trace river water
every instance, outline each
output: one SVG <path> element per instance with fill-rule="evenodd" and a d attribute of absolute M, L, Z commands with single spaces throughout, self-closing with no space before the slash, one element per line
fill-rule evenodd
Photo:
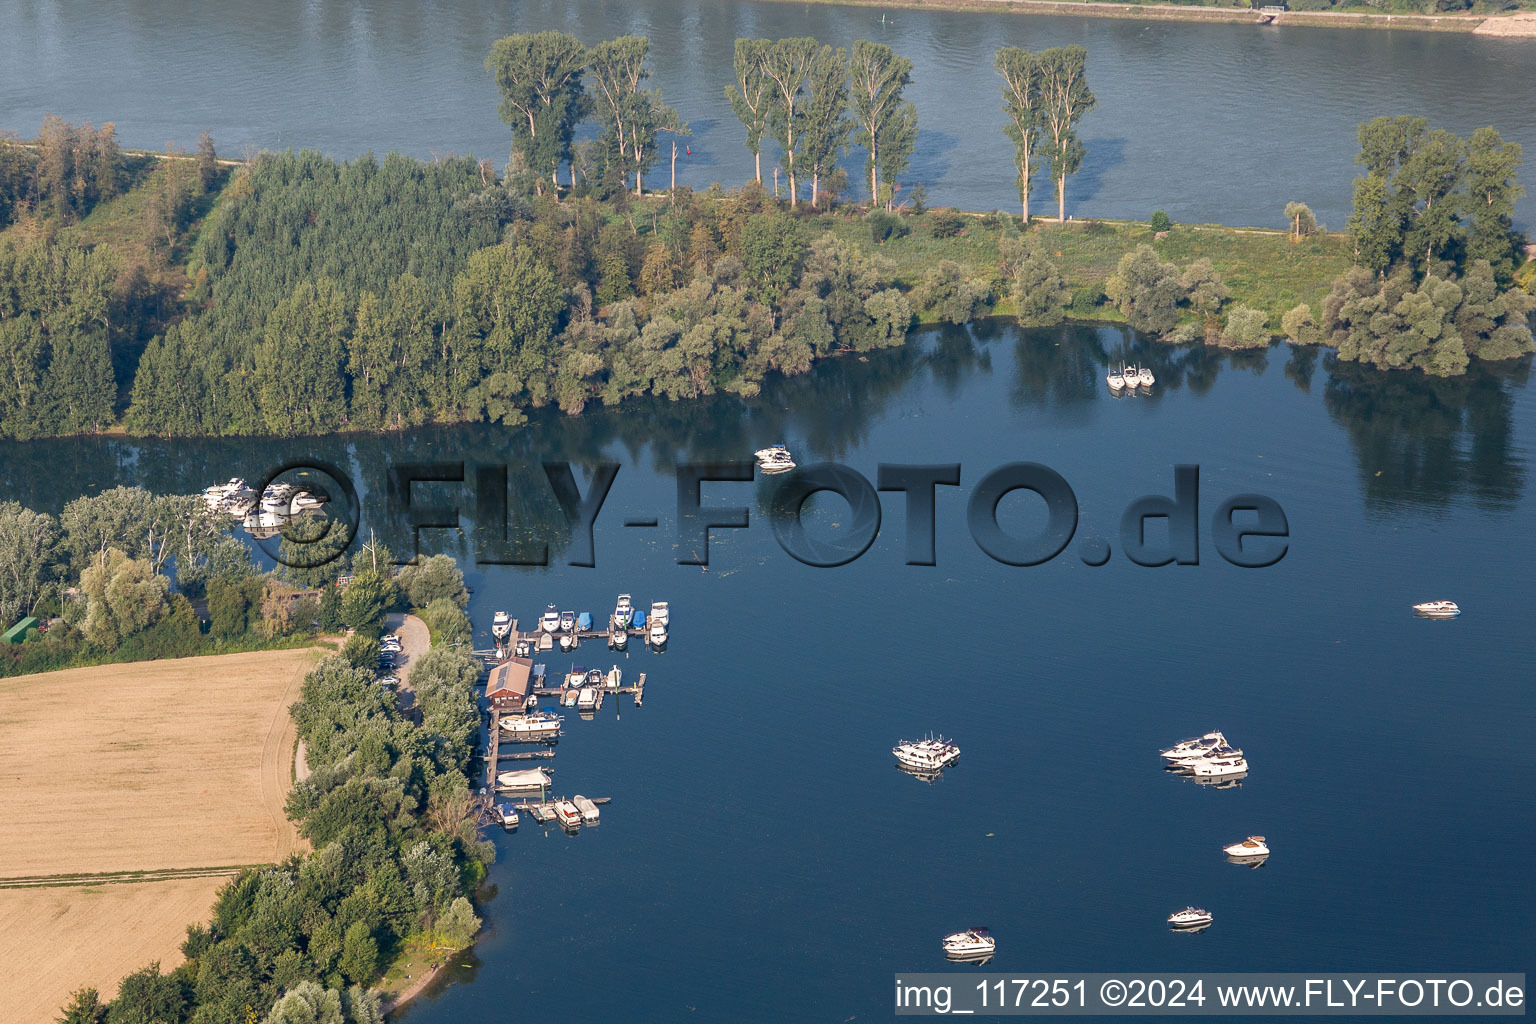
<path fill-rule="evenodd" d="M 0 127 L 31 136 L 45 114 L 116 123 L 126 145 L 191 147 L 206 128 L 228 156 L 263 148 L 315 147 L 341 158 L 395 149 L 424 158 L 454 151 L 505 161 L 511 136 L 497 118 L 496 88 L 482 64 L 494 38 L 516 32 L 562 28 L 589 43 L 632 31 L 650 36 L 653 82 L 693 129 L 692 154 L 679 158 L 678 180 L 693 187 L 739 184 L 752 174 L 742 132 L 723 97 L 735 37 L 809 35 L 841 47 L 863 38 L 887 42 L 916 63 L 910 95 L 919 108 L 921 132 L 909 179 L 925 183 L 930 202 L 972 209 L 1015 209 L 1017 198 L 992 55 L 999 46 L 1084 45 L 1090 53 L 1089 78 L 1100 105 L 1082 124 L 1088 156 L 1068 192 L 1074 215 L 1143 219 L 1160 207 L 1178 221 L 1283 227 L 1286 201 L 1307 201 L 1327 225 L 1342 230 L 1349 209 L 1357 124 L 1376 115 L 1412 113 L 1464 135 L 1489 123 L 1536 155 L 1536 44 L 1529 40 L 1411 32 L 1204 24 L 703 0 L 525 0 L 519 3 L 313 0 L 305 3 L 215 4 L 140 0 L 3 0 L 0 4 Z M 1526 196 L 1517 215 L 1523 225 L 1536 220 L 1536 197 Z M 864 157 L 857 150 L 847 162 L 855 182 Z M 665 184 L 665 163 L 650 181 Z"/>
<path fill-rule="evenodd" d="M 482 941 L 404 1016 L 413 1024 L 520 1018 L 577 1021 L 837 1021 L 887 1018 L 893 973 L 943 969 L 940 936 L 985 923 L 1000 940 L 993 970 L 1519 970 L 1532 957 L 1530 848 L 1536 714 L 1526 645 L 1532 596 L 1530 471 L 1536 412 L 1524 365 L 1444 383 L 1344 366 L 1285 345 L 1237 356 L 1149 345 L 1115 328 L 1025 330 L 994 324 L 919 333 L 901 350 L 825 362 L 807 377 L 770 381 L 759 398 L 634 403 L 573 418 L 542 414 L 523 430 L 478 426 L 377 438 L 157 441 L 78 439 L 6 445 L 0 478 L 5 494 L 42 507 L 117 481 L 182 492 L 296 457 L 342 466 L 362 492 L 363 525 L 404 550 L 409 532 L 382 503 L 388 467 L 435 461 L 510 467 L 516 527 L 554 533 L 551 568 L 478 567 L 471 609 L 481 640 L 497 608 L 529 623 L 548 603 L 605 616 L 619 591 L 672 603 L 670 650 L 615 655 L 594 644 L 547 661 L 552 675 L 576 663 L 648 674 L 644 708 L 610 702 L 592 723 L 570 718 L 552 765 L 558 791 L 612 797 L 599 825 L 571 837 L 530 824 L 497 840 Z M 803 464 L 837 461 L 873 480 L 879 463 L 962 463 L 961 486 L 938 488 L 935 567 L 907 566 L 904 502 L 886 494 L 882 532 L 865 555 L 842 568 L 812 569 L 781 551 L 765 514 L 777 481 L 706 484 L 705 504 L 750 507 L 750 528 L 714 531 L 707 572 L 678 562 L 675 464 L 740 456 L 770 442 L 787 441 Z M 1015 569 L 982 555 L 965 528 L 966 501 L 983 474 L 1016 459 L 1044 463 L 1075 491 L 1082 518 L 1072 545 L 1049 564 Z M 1175 463 L 1200 466 L 1200 564 L 1144 569 L 1123 557 L 1118 520 L 1134 498 L 1172 492 Z M 569 567 L 539 460 L 603 461 L 622 464 L 595 531 L 595 568 Z M 1216 554 L 1207 523 L 1218 502 L 1241 491 L 1273 497 L 1289 519 L 1289 553 L 1271 568 L 1237 569 Z M 1158 748 L 1215 726 L 1246 750 L 1253 770 L 1238 788 L 1210 789 L 1163 773 Z M 888 748 L 932 729 L 956 738 L 964 755 L 932 786 L 895 769 Z M 1114 399 L 1103 384 L 1105 365 L 1146 362 L 1159 378 L 1150 395 Z M 1227 864 L 1219 848 L 1253 832 L 1268 836 L 1274 855 L 1258 871 Z M 1020 536 L 1040 528 L 1040 503 L 1022 493 L 1003 500 L 999 518 Z M 1212 909 L 1217 923 L 1199 936 L 1169 934 L 1163 917 L 1191 902 Z M 848 514 L 838 498 L 818 496 L 809 510 L 813 534 L 835 538 Z M 1409 603 L 1451 597 L 1467 611 L 1453 623 L 1414 619 Z M 477 548 L 458 532 L 424 531 L 423 547 L 473 559 Z M 418 484 L 418 500 L 474 508 L 472 490 Z M 1115 555 L 1096 569 L 1078 557 L 1085 538 L 1107 539 Z M 627 517 L 657 517 L 656 529 L 624 527 Z"/>

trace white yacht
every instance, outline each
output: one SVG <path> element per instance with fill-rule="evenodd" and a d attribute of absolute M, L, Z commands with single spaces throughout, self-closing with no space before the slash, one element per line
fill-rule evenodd
<path fill-rule="evenodd" d="M 561 731 L 561 718 L 552 712 L 537 712 L 529 715 L 509 715 L 500 719 L 500 727 L 509 739 L 515 741 L 537 741 L 558 738 Z"/>
<path fill-rule="evenodd" d="M 1128 389 L 1135 388 L 1139 382 L 1139 371 L 1137 367 L 1131 366 L 1122 366 L 1121 375 L 1126 388 Z"/>
<path fill-rule="evenodd" d="M 307 489 L 299 489 L 291 496 L 290 507 L 294 514 L 300 514 L 306 512 L 319 510 L 329 499 Z"/>
<path fill-rule="evenodd" d="M 1270 852 L 1264 836 L 1249 836 L 1244 841 L 1226 846 L 1222 849 L 1229 857 L 1238 858 L 1244 858 L 1267 857 Z"/>
<path fill-rule="evenodd" d="M 1413 610 L 1421 616 L 1437 618 L 1452 618 L 1458 616 L 1462 612 L 1455 602 L 1447 600 L 1435 600 L 1412 605 Z"/>
<path fill-rule="evenodd" d="M 1118 393 L 1125 388 L 1125 378 L 1120 370 L 1111 369 L 1106 379 L 1108 385 L 1112 392 Z"/>
<path fill-rule="evenodd" d="M 557 820 L 564 826 L 568 828 L 577 828 L 581 822 L 581 812 L 572 801 L 562 799 L 555 802 L 555 809 Z"/>
<path fill-rule="evenodd" d="M 952 956 L 975 956 L 981 954 L 990 954 L 995 952 L 996 943 L 987 928 L 981 927 L 947 935 L 943 938 L 943 947 L 946 954 Z"/>
<path fill-rule="evenodd" d="M 620 594 L 618 598 L 613 617 L 613 625 L 619 629 L 628 629 L 633 619 L 633 608 L 630 594 Z"/>
<path fill-rule="evenodd" d="M 597 705 L 598 691 L 592 687 L 584 686 L 578 690 L 577 705 L 578 709 L 582 711 L 594 711 Z"/>
<path fill-rule="evenodd" d="M 575 707 L 579 696 L 579 688 L 567 688 L 562 691 L 560 698 L 560 705 L 564 707 Z"/>
<path fill-rule="evenodd" d="M 597 824 L 600 819 L 600 813 L 596 804 L 589 798 L 579 794 L 572 798 L 572 802 L 577 808 L 584 824 Z"/>
<path fill-rule="evenodd" d="M 1155 378 L 1151 370 L 1143 365 L 1138 372 L 1138 382 L 1141 387 L 1146 388 L 1150 388 L 1155 382 Z"/>
<path fill-rule="evenodd" d="M 659 625 L 665 628 L 669 626 L 669 607 L 667 601 L 656 601 L 651 604 L 648 620 L 653 626 Z"/>
<path fill-rule="evenodd" d="M 1216 778 L 1246 774 L 1249 770 L 1249 763 L 1240 756 L 1224 758 L 1203 758 L 1190 763 L 1190 770 L 1196 778 Z"/>
<path fill-rule="evenodd" d="M 758 467 L 766 473 L 781 473 L 795 468 L 795 463 L 787 447 L 781 444 L 777 444 L 753 453 L 758 461 Z"/>
<path fill-rule="evenodd" d="M 1160 756 L 1169 761 L 1179 760 L 1191 754 L 1202 756 L 1207 751 L 1226 743 L 1224 735 L 1218 731 L 1212 731 L 1200 736 L 1180 741 L 1171 747 L 1160 752 Z"/>
<path fill-rule="evenodd" d="M 509 804 L 499 804 L 494 808 L 497 819 L 504 828 L 515 828 L 519 822 L 519 816 L 515 808 Z"/>
<path fill-rule="evenodd" d="M 512 621 L 509 614 L 505 611 L 498 611 L 494 613 L 491 631 L 493 638 L 499 643 L 506 640 L 511 631 Z"/>
<path fill-rule="evenodd" d="M 562 611 L 559 616 L 559 621 L 558 628 L 564 632 L 569 633 L 575 630 L 576 626 L 576 613 L 573 611 Z"/>
<path fill-rule="evenodd" d="M 540 629 L 551 634 L 560 628 L 560 614 L 555 605 L 550 604 L 540 619 Z"/>
<path fill-rule="evenodd" d="M 1242 758 L 1243 750 L 1224 744 L 1209 749 L 1169 758 L 1170 763 L 1169 767 L 1180 769 L 1191 769 L 1196 762 L 1208 760 Z"/>
<path fill-rule="evenodd" d="M 649 633 L 649 641 L 654 646 L 659 646 L 666 643 L 668 636 L 667 629 L 664 623 L 652 621 Z"/>
<path fill-rule="evenodd" d="M 497 777 L 498 786 L 505 789 L 541 789 L 549 786 L 552 780 L 546 770 L 542 768 L 524 770 L 500 772 Z"/>
<path fill-rule="evenodd" d="M 1183 928 L 1202 927 L 1211 924 L 1214 918 L 1206 909 L 1189 906 L 1170 915 L 1167 920 L 1168 924 L 1175 928 Z"/>
<path fill-rule="evenodd" d="M 622 649 L 627 646 L 628 634 L 625 629 L 615 628 L 610 635 L 610 644 L 616 648 Z"/>
<path fill-rule="evenodd" d="M 280 515 L 285 515 L 291 512 L 291 501 L 296 489 L 290 485 L 281 483 L 275 483 L 268 486 L 261 496 L 261 506 L 264 511 Z"/>
<path fill-rule="evenodd" d="M 902 766 L 919 771 L 930 772 L 941 770 L 956 760 L 961 752 L 955 744 L 940 737 L 915 741 L 903 741 L 891 750 L 893 754 Z"/>

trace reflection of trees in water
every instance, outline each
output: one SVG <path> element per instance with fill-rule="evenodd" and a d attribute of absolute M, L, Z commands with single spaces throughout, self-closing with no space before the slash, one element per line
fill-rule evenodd
<path fill-rule="evenodd" d="M 1348 434 L 1359 468 L 1369 510 L 1390 510 L 1404 504 L 1446 507 L 1460 494 L 1468 494 L 1481 506 L 1506 511 L 1519 504 L 1525 485 L 1524 459 L 1512 450 L 1514 400 L 1512 388 L 1526 385 L 1530 360 L 1490 368 L 1476 366 L 1463 377 L 1441 379 L 1410 371 L 1380 371 L 1357 363 L 1341 362 L 1330 353 L 1322 359 L 1329 376 L 1322 397 L 1330 415 Z"/>
<path fill-rule="evenodd" d="M 516 429 L 489 424 L 434 427 L 387 435 L 355 434 L 293 439 L 138 439 L 91 437 L 5 443 L 0 464 L 0 497 L 56 514 L 69 499 L 125 483 L 161 493 L 190 493 L 237 475 L 256 482 L 281 462 L 319 458 L 349 473 L 364 499 L 362 537 L 371 529 L 396 552 L 408 549 L 410 533 L 405 517 L 385 507 L 389 466 L 450 460 L 467 464 L 464 484 L 415 485 L 416 502 L 456 502 L 467 528 L 475 521 L 475 467 L 507 467 L 508 540 L 522 547 L 547 542 L 555 559 L 566 546 L 567 531 L 540 464 L 562 459 L 578 466 L 606 459 L 668 475 L 678 462 L 745 459 L 762 445 L 782 441 L 816 458 L 843 460 L 866 443 L 872 425 L 886 416 L 893 400 L 919 386 L 925 373 L 948 398 L 960 396 L 977 375 L 992 373 L 992 341 L 1011 342 L 1014 365 L 1009 401 L 1017 409 L 1041 409 L 1075 424 L 1087 422 L 1090 402 L 1111 400 L 1103 379 L 1108 367 L 1132 362 L 1152 368 L 1158 384 L 1138 401 L 1155 401 L 1180 388 L 1204 395 L 1224 368 L 1264 374 L 1271 351 L 1237 352 L 1157 344 L 1125 328 L 1077 325 L 1028 330 L 998 318 L 967 327 L 924 329 L 899 348 L 824 360 L 805 376 L 770 378 L 753 399 L 724 394 L 681 403 L 647 397 L 569 417 L 547 408 Z M 1371 507 L 1384 508 L 1403 503 L 1443 505 L 1465 492 L 1490 507 L 1507 508 L 1520 499 L 1525 479 L 1523 459 L 1513 451 L 1514 388 L 1525 386 L 1529 360 L 1443 381 L 1408 372 L 1385 372 L 1323 355 L 1324 405 L 1349 437 Z M 1284 376 L 1309 393 L 1322 350 L 1289 347 Z M 451 530 L 426 533 L 431 548 L 469 557 L 473 541 Z"/>

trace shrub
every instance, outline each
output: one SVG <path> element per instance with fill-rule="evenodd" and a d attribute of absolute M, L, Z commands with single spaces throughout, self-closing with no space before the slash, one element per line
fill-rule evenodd
<path fill-rule="evenodd" d="M 1237 349 L 1249 349 L 1267 347 L 1272 337 L 1267 326 L 1267 317 L 1262 311 L 1246 306 L 1238 305 L 1228 315 L 1225 327 L 1220 336 L 1221 347 Z"/>
<path fill-rule="evenodd" d="M 447 598 L 461 608 L 468 604 L 468 595 L 463 576 L 454 559 L 448 555 L 434 555 L 404 566 L 400 571 L 397 583 L 413 607 L 424 608 L 439 598 Z"/>
<path fill-rule="evenodd" d="M 363 634 L 355 634 L 348 637 L 341 650 L 341 656 L 353 667 L 361 669 L 372 668 L 380 654 L 380 642 Z"/>
<path fill-rule="evenodd" d="M 965 227 L 965 219 L 958 213 L 952 210 L 940 210 L 929 213 L 927 220 L 930 232 L 933 237 L 942 239 L 957 236 Z"/>
<path fill-rule="evenodd" d="M 1170 330 L 1178 320 L 1178 304 L 1186 296 L 1178 269 L 1174 264 L 1163 261 L 1151 246 L 1141 245 L 1134 251 L 1123 256 L 1117 266 L 1117 271 L 1106 280 L 1105 292 L 1135 329 L 1161 335 Z"/>
<path fill-rule="evenodd" d="M 909 229 L 901 217 L 884 210 L 877 210 L 867 215 L 865 219 L 870 231 L 873 242 L 878 245 L 891 238 L 898 238 L 907 234 Z"/>
<path fill-rule="evenodd" d="M 1303 303 L 1288 311 L 1282 318 L 1282 330 L 1289 339 L 1297 344 L 1310 345 L 1317 344 L 1321 338 L 1320 330 L 1308 304 Z"/>
<path fill-rule="evenodd" d="M 982 315 L 991 299 L 989 284 L 981 279 L 966 276 L 966 268 L 951 260 L 943 260 L 926 272 L 917 291 L 917 300 L 920 308 L 933 310 L 940 320 L 956 324 L 964 324 Z"/>
<path fill-rule="evenodd" d="M 1169 216 L 1165 211 L 1158 209 L 1152 213 L 1149 223 L 1151 230 L 1158 233 L 1170 230 L 1172 226 L 1172 222 Z"/>
<path fill-rule="evenodd" d="M 472 628 L 470 620 L 457 603 L 445 597 L 439 597 L 431 602 L 418 614 L 429 629 L 434 644 L 445 644 L 469 639 Z"/>

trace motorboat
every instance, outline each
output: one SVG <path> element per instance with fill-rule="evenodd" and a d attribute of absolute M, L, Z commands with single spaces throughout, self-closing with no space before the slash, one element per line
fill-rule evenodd
<path fill-rule="evenodd" d="M 607 674 L 604 680 L 604 684 L 608 690 L 618 690 L 622 684 L 622 670 L 615 664 Z"/>
<path fill-rule="evenodd" d="M 586 683 L 587 671 L 585 666 L 573 666 L 570 672 L 567 673 L 563 681 L 564 686 L 570 688 L 578 688 Z"/>
<path fill-rule="evenodd" d="M 319 510 L 329 499 L 325 496 L 306 489 L 299 489 L 293 495 L 290 502 L 291 511 L 295 514 Z"/>
<path fill-rule="evenodd" d="M 972 956 L 995 953 L 996 944 L 988 929 L 981 927 L 947 935 L 943 938 L 943 949 L 948 956 Z"/>
<path fill-rule="evenodd" d="M 509 613 L 505 611 L 498 611 L 494 613 L 491 631 L 493 638 L 499 643 L 505 641 L 510 634 L 512 623 Z"/>
<path fill-rule="evenodd" d="M 583 611 L 576 616 L 576 626 L 578 630 L 585 632 L 591 629 L 593 620 L 590 613 Z"/>
<path fill-rule="evenodd" d="M 640 609 L 635 609 L 633 614 L 632 623 L 633 628 L 642 629 L 646 626 L 646 614 L 644 610 Z"/>
<path fill-rule="evenodd" d="M 1167 924 L 1176 929 L 1181 929 L 1208 926 L 1213 922 L 1213 916 L 1206 909 L 1189 906 L 1172 914 L 1167 919 Z"/>
<path fill-rule="evenodd" d="M 650 643 L 654 646 L 658 646 L 666 643 L 668 636 L 666 627 L 663 623 L 653 621 L 650 627 L 649 636 Z"/>
<path fill-rule="evenodd" d="M 581 812 L 572 801 L 562 799 L 555 802 L 556 817 L 562 826 L 570 828 L 578 827 L 581 822 Z"/>
<path fill-rule="evenodd" d="M 615 628 L 610 635 L 610 643 L 613 647 L 622 649 L 627 646 L 628 634 L 626 630 L 621 628 Z"/>
<path fill-rule="evenodd" d="M 613 617 L 613 626 L 618 629 L 628 629 L 631 623 L 634 611 L 630 594 L 620 594 L 618 598 Z"/>
<path fill-rule="evenodd" d="M 1132 366 L 1123 366 L 1121 370 L 1121 374 L 1124 384 L 1127 389 L 1135 388 L 1139 383 L 1139 368 Z"/>
<path fill-rule="evenodd" d="M 560 698 L 560 705 L 564 707 L 575 707 L 579 696 L 579 688 L 567 688 L 562 691 Z"/>
<path fill-rule="evenodd" d="M 670 623 L 668 601 L 657 601 L 652 603 L 650 607 L 649 620 L 653 626 L 659 624 L 664 628 L 668 627 Z"/>
<path fill-rule="evenodd" d="M 1121 371 L 1111 369 L 1106 378 L 1107 383 L 1112 392 L 1118 393 L 1125 388 L 1125 382 L 1124 377 Z"/>
<path fill-rule="evenodd" d="M 572 802 L 577 808 L 580 813 L 583 823 L 588 825 L 597 824 L 600 819 L 600 813 L 596 804 L 589 798 L 579 794 L 572 798 Z"/>
<path fill-rule="evenodd" d="M 1143 365 L 1138 371 L 1138 382 L 1141 387 L 1146 388 L 1150 388 L 1155 382 L 1155 378 L 1151 370 Z"/>
<path fill-rule="evenodd" d="M 584 685 L 600 689 L 604 686 L 604 674 L 600 669 L 594 668 L 587 672 L 584 681 Z"/>
<path fill-rule="evenodd" d="M 531 742 L 558 738 L 561 730 L 561 718 L 553 712 L 536 712 L 532 714 L 520 715 L 509 715 L 500 719 L 500 727 L 508 740 Z"/>
<path fill-rule="evenodd" d="M 549 604 L 540 619 L 540 627 L 542 631 L 550 633 L 557 631 L 560 627 L 560 614 L 555 605 Z"/>
<path fill-rule="evenodd" d="M 1461 614 L 1461 610 L 1455 602 L 1447 600 L 1435 600 L 1412 605 L 1414 612 L 1423 617 L 1440 618 L 1453 618 Z"/>
<path fill-rule="evenodd" d="M 494 809 L 498 821 L 504 828 L 516 828 L 519 822 L 519 815 L 512 804 L 497 804 Z"/>
<path fill-rule="evenodd" d="M 1221 745 L 1199 753 L 1187 754 L 1170 760 L 1169 768 L 1176 770 L 1191 770 L 1193 765 L 1197 762 L 1205 760 L 1242 758 L 1244 753 L 1241 749 L 1225 745 Z"/>
<path fill-rule="evenodd" d="M 291 510 L 291 501 L 296 489 L 290 485 L 281 483 L 275 483 L 268 486 L 261 496 L 261 505 L 263 510 L 277 514 L 288 514 Z"/>
<path fill-rule="evenodd" d="M 1242 858 L 1267 857 L 1270 852 L 1264 836 L 1250 836 L 1241 842 L 1226 846 L 1222 849 L 1229 857 Z"/>
<path fill-rule="evenodd" d="M 903 767 L 922 772 L 936 772 L 946 767 L 957 759 L 961 750 L 953 743 L 940 737 L 931 737 L 917 741 L 903 741 L 891 749 L 892 753 Z"/>
<path fill-rule="evenodd" d="M 1200 756 L 1206 751 L 1226 743 L 1224 735 L 1218 731 L 1211 731 L 1201 736 L 1181 741 L 1171 747 L 1160 752 L 1160 756 L 1168 760 L 1178 760 L 1189 754 Z"/>
<path fill-rule="evenodd" d="M 758 467 L 768 473 L 777 473 L 789 471 L 795 468 L 795 463 L 791 454 L 784 444 L 776 444 L 767 448 L 761 449 L 754 453 L 758 461 Z"/>
<path fill-rule="evenodd" d="M 1191 773 L 1198 778 L 1216 778 L 1246 774 L 1249 770 L 1249 764 L 1243 757 L 1234 758 L 1204 758 L 1190 763 Z"/>
<path fill-rule="evenodd" d="M 576 638 L 572 633 L 566 632 L 559 633 L 559 644 L 562 651 L 570 651 L 576 644 Z"/>
<path fill-rule="evenodd" d="M 559 630 L 568 633 L 574 630 L 576 625 L 576 615 L 574 611 L 561 611 L 559 618 Z"/>
<path fill-rule="evenodd" d="M 537 789 L 547 788 L 553 782 L 547 771 L 541 768 L 501 772 L 497 775 L 497 782 L 499 787 L 510 790 Z"/>
<path fill-rule="evenodd" d="M 597 705 L 598 691 L 589 686 L 579 688 L 576 707 L 581 711 L 594 711 Z"/>

